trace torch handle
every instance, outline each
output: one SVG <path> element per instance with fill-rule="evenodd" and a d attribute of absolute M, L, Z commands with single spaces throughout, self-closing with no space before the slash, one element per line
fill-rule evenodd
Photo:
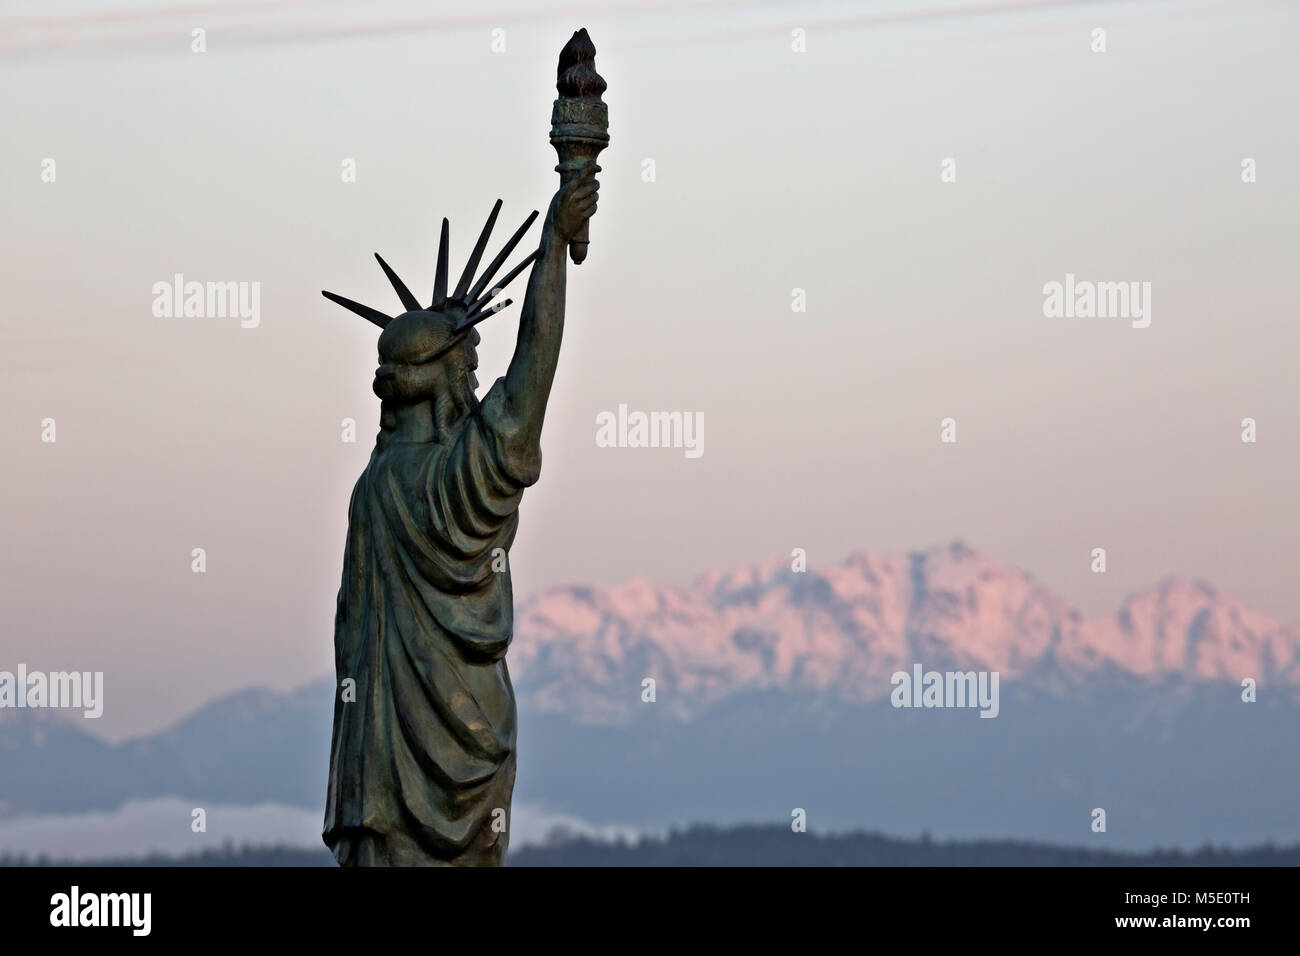
<path fill-rule="evenodd" d="M 589 243 L 589 219 L 583 222 L 577 233 L 569 243 L 569 254 L 572 261 L 576 265 L 581 265 L 585 260 L 587 255 Z"/>
<path fill-rule="evenodd" d="M 576 265 L 582 264 L 586 260 L 589 243 L 589 227 L 590 219 L 586 219 L 582 224 L 575 235 L 569 241 L 568 249 L 571 261 Z M 562 187 L 571 181 L 579 176 L 589 163 L 595 162 L 595 156 L 589 158 L 571 159 L 562 162 L 554 168 L 560 175 Z"/>

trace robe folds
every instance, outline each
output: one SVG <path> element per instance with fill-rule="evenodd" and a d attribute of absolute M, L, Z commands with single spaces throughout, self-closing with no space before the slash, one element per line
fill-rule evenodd
<path fill-rule="evenodd" d="M 354 489 L 335 624 L 336 688 L 330 768 L 323 838 L 342 865 L 501 864 L 508 844 L 508 816 L 515 771 L 516 705 L 504 656 L 514 631 L 510 572 L 504 558 L 515 536 L 522 490 L 538 479 L 541 455 L 536 443 L 521 439 L 504 413 L 504 383 L 499 379 L 478 408 L 464 417 L 446 443 L 380 442 Z M 344 683 L 355 680 L 355 700 L 349 700 Z"/>

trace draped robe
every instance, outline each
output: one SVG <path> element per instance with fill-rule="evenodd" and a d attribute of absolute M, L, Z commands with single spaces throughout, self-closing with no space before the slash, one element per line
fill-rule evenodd
<path fill-rule="evenodd" d="M 342 865 L 502 864 L 508 841 L 508 815 L 515 774 L 516 706 L 505 658 L 514 625 L 511 580 L 505 557 L 517 530 L 519 498 L 540 472 L 540 448 L 514 431 L 504 411 L 504 383 L 499 379 L 478 408 L 464 416 L 446 443 L 380 441 L 353 492 L 335 630 L 337 679 L 329 780 L 323 838 Z M 343 684 L 355 680 L 355 700 L 349 702 Z"/>

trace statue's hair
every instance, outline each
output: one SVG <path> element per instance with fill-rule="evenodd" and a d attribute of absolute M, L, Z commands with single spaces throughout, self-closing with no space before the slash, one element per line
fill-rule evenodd
<path fill-rule="evenodd" d="M 425 400 L 432 403 L 436 437 L 440 441 L 446 437 L 461 418 L 479 407 L 477 393 L 478 381 L 470 360 L 470 349 L 479 342 L 476 331 L 468 344 L 470 348 L 456 349 L 441 353 L 439 359 L 446 370 L 445 378 L 447 386 Z M 397 407 L 406 403 L 381 399 L 380 431 L 376 438 L 376 447 L 381 450 L 387 445 L 396 427 Z"/>

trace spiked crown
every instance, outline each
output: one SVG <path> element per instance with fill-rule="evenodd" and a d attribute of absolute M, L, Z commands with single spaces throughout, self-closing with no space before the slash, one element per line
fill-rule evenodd
<path fill-rule="evenodd" d="M 430 304 L 426 309 L 377 252 L 375 257 L 408 313 L 422 311 L 441 313 L 454 318 L 456 324 L 446 344 L 423 360 L 431 362 L 459 342 L 475 325 L 511 304 L 511 298 L 499 303 L 492 300 L 541 254 L 536 249 L 489 289 L 489 284 L 518 244 L 539 213 L 534 210 L 509 240 L 476 281 L 474 275 L 485 250 L 502 203 L 498 198 L 453 292 L 447 295 L 449 221 L 444 217 L 442 223 L 433 296 Z M 395 318 L 378 310 L 327 291 L 321 291 L 325 297 L 384 329 Z"/>

